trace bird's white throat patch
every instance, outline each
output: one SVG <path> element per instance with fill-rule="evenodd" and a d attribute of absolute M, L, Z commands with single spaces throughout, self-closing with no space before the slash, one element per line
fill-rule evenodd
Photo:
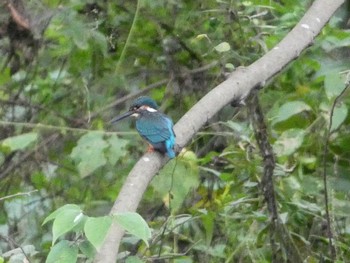
<path fill-rule="evenodd" d="M 146 105 L 144 105 L 139 108 L 142 110 L 147 110 L 149 112 L 157 112 L 157 110 L 153 108 Z"/>
<path fill-rule="evenodd" d="M 157 112 L 157 110 L 150 107 L 147 107 L 146 110 L 150 112 Z"/>

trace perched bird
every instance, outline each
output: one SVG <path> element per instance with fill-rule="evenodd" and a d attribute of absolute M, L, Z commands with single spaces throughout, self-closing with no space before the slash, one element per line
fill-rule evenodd
<path fill-rule="evenodd" d="M 148 96 L 142 96 L 133 101 L 128 111 L 123 114 L 116 117 L 111 120 L 110 123 L 114 123 L 119 121 L 129 116 L 136 117 L 136 128 L 139 133 L 150 145 L 152 150 L 156 150 L 164 154 L 165 152 L 170 159 L 175 157 L 174 147 L 175 141 L 175 134 L 173 130 L 173 123 L 171 119 L 166 115 L 158 111 L 158 106 L 156 102 Z"/>

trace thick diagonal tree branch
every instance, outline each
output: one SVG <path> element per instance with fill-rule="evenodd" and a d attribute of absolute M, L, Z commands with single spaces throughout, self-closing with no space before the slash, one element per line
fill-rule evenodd
<path fill-rule="evenodd" d="M 220 110 L 232 101 L 243 101 L 250 93 L 254 88 L 262 86 L 301 54 L 301 52 L 313 43 L 314 39 L 325 25 L 336 10 L 343 4 L 345 0 L 315 0 L 312 5 L 300 21 L 286 36 L 283 40 L 261 58 L 249 66 L 244 68 L 239 68 L 226 80 L 213 89 L 197 103 L 179 120 L 174 129 L 175 130 L 177 143 L 180 148 L 185 146 L 205 124 L 209 120 Z M 136 164 L 128 176 L 110 213 L 130 211 L 136 211 L 143 194 L 152 178 L 167 161 L 167 159 L 156 153 L 149 154 L 144 155 Z M 102 263 L 115 263 L 117 257 L 119 245 L 125 231 L 113 224 L 100 250 L 96 255 L 95 262 Z"/>

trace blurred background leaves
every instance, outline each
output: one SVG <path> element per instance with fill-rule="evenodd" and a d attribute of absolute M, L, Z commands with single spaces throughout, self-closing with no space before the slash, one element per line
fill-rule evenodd
<path fill-rule="evenodd" d="M 9 263 L 24 258 L 21 247 L 31 262 L 43 262 L 47 258 L 53 238 L 50 224 L 40 225 L 51 212 L 67 204 L 77 204 L 88 216 L 97 217 L 107 214 L 127 174 L 147 147 L 134 131 L 131 122 L 125 121 L 112 128 L 107 122 L 115 115 L 127 108 L 131 99 L 146 91 L 175 122 L 206 93 L 226 78 L 236 67 L 248 65 L 263 55 L 285 36 L 304 14 L 312 1 L 270 1 L 264 0 L 236 1 L 138 1 L 79 0 L 30 0 L 2 2 L 0 12 L 0 115 L 1 119 L 0 148 L 0 199 L 20 192 L 24 195 L 0 200 L 0 252 Z M 271 251 L 269 244 L 269 216 L 259 187 L 262 169 L 261 159 L 245 107 L 235 108 L 228 105 L 194 138 L 181 156 L 167 164 L 150 185 L 139 208 L 139 212 L 153 231 L 148 247 L 130 234 L 124 237 L 122 251 L 129 255 L 128 262 L 157 258 L 177 262 L 271 262 Z M 274 172 L 278 205 L 283 222 L 304 259 L 311 263 L 328 259 L 325 231 L 322 172 L 322 155 L 331 106 L 348 81 L 350 36 L 348 7 L 344 6 L 336 14 L 318 37 L 313 45 L 260 92 L 260 101 L 265 112 L 271 143 L 275 150 L 277 166 Z M 335 107 L 326 163 L 330 184 L 330 202 L 339 262 L 345 262 L 350 256 L 348 245 L 350 241 L 349 200 L 350 179 L 349 95 L 345 93 Z M 83 235 L 76 236 L 68 232 L 60 237 L 52 254 L 66 251 L 67 260 L 92 258 L 94 250 Z M 18 17 L 12 16 L 11 8 L 19 13 Z M 286 252 L 280 251 L 283 259 L 287 260 Z M 34 190 L 40 191 L 25 195 Z"/>

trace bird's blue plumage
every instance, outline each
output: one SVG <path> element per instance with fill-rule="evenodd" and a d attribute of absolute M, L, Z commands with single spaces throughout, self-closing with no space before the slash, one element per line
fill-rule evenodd
<path fill-rule="evenodd" d="M 146 110 L 143 110 L 138 113 L 140 114 L 136 121 L 136 128 L 140 135 L 146 140 L 157 150 L 163 153 L 167 153 L 170 158 L 175 158 L 175 153 L 173 149 L 175 142 L 175 135 L 173 129 L 173 123 L 169 117 L 157 111 L 155 112 L 150 112 Z"/>

